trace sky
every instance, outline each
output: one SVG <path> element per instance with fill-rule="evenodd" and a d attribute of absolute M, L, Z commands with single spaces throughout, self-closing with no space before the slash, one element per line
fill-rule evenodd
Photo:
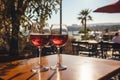
<path fill-rule="evenodd" d="M 93 19 L 92 21 L 88 21 L 87 23 L 89 24 L 96 23 L 116 23 L 120 22 L 120 13 L 99 13 L 93 12 L 94 10 L 100 7 L 104 6 L 113 2 L 118 1 L 116 0 L 62 0 L 62 23 L 68 25 L 76 24 L 81 25 L 80 21 L 77 19 L 78 15 L 79 14 L 81 10 L 88 9 L 92 10 L 93 11 L 89 14 L 91 15 Z M 59 14 L 60 16 L 59 11 L 57 14 L 53 14 L 51 18 L 51 19 L 48 20 L 48 24 L 59 24 L 60 17 Z"/>

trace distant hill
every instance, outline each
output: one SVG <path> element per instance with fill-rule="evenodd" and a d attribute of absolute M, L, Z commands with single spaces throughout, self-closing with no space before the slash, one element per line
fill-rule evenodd
<path fill-rule="evenodd" d="M 82 27 L 82 26 L 75 24 L 70 25 L 72 26 L 67 26 L 69 31 L 79 31 Z"/>
<path fill-rule="evenodd" d="M 94 24 L 88 24 L 87 27 L 91 28 L 93 30 L 104 31 L 105 29 L 109 29 L 111 31 L 116 31 L 120 30 L 120 23 L 98 23 Z M 78 30 L 85 28 L 81 26 L 76 24 L 74 24 L 70 26 L 67 26 L 69 31 L 80 31 Z"/>

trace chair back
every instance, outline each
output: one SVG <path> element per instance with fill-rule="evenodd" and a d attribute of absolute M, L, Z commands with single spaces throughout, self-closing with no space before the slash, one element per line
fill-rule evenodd
<path fill-rule="evenodd" d="M 117 49 L 120 50 L 120 43 L 113 43 L 112 46 L 113 49 Z"/>
<path fill-rule="evenodd" d="M 110 43 L 106 42 L 100 42 L 100 47 L 102 51 L 106 51 L 110 50 Z"/>

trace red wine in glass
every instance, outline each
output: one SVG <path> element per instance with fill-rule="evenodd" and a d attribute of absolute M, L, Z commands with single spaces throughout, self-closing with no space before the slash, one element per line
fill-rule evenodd
<path fill-rule="evenodd" d="M 41 47 L 41 48 L 45 46 L 45 45 L 49 43 L 50 37 L 50 35 L 46 34 L 38 34 L 32 33 L 34 34 L 30 34 L 30 39 L 34 46 Z"/>
<path fill-rule="evenodd" d="M 64 35 L 58 34 L 53 34 L 55 35 L 51 35 L 51 39 L 53 43 L 56 47 L 58 47 L 65 46 L 63 45 L 67 42 L 68 38 L 68 35 L 64 34 L 66 35 L 62 34 Z"/>

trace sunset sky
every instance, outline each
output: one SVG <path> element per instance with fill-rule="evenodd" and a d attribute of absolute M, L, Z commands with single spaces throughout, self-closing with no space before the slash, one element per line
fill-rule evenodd
<path fill-rule="evenodd" d="M 63 0 L 62 3 L 63 1 L 62 5 L 63 3 L 62 7 L 63 7 L 62 15 L 63 15 L 62 19 L 62 23 L 68 25 L 76 24 L 80 25 L 80 22 L 77 18 L 80 11 L 85 9 L 89 9 L 93 11 L 98 8 L 104 6 L 113 2 L 118 1 L 116 0 Z M 109 23 L 109 22 L 113 23 L 120 22 L 120 13 L 110 13 L 112 14 L 108 13 L 99 13 L 91 12 L 91 14 L 89 14 L 93 17 L 93 21 L 88 21 L 88 24 L 95 23 Z M 53 14 L 51 19 L 48 20 L 48 22 L 50 25 L 53 24 L 59 24 L 59 11 L 57 14 Z"/>

